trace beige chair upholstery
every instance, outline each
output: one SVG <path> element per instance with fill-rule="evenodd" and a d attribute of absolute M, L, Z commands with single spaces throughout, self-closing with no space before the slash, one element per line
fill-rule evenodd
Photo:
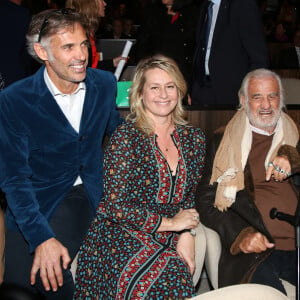
<path fill-rule="evenodd" d="M 214 289 L 218 289 L 218 266 L 219 260 L 221 253 L 221 241 L 219 236 L 217 232 L 213 230 L 202 225 L 206 236 L 206 247 L 205 266 L 208 277 Z M 288 299 L 292 300 L 296 299 L 296 287 L 286 281 L 282 280 L 282 282 L 288 295 Z"/>
<path fill-rule="evenodd" d="M 198 227 L 196 228 L 195 247 L 195 260 L 196 266 L 195 271 L 193 275 L 193 282 L 195 286 L 196 286 L 199 281 L 201 275 L 204 262 L 206 247 L 206 236 L 204 230 L 203 225 L 200 223 Z M 71 265 L 71 272 L 74 280 L 75 280 L 75 276 L 77 265 L 77 260 L 78 254 L 77 254 Z"/>
<path fill-rule="evenodd" d="M 214 289 L 218 289 L 218 265 L 221 254 L 221 241 L 217 232 L 213 230 L 202 225 L 203 228 L 206 236 L 206 246 L 205 265 L 206 271 L 211 284 Z"/>
<path fill-rule="evenodd" d="M 285 91 L 285 103 L 288 104 L 300 104 L 300 79 L 294 78 L 283 78 L 281 79 L 283 87 Z"/>
<path fill-rule="evenodd" d="M 194 300 L 286 300 L 290 299 L 279 291 L 271 287 L 257 284 L 241 284 L 239 285 L 234 285 L 227 287 L 222 288 L 202 294 L 190 299 Z"/>
<path fill-rule="evenodd" d="M 195 247 L 195 262 L 196 266 L 195 271 L 193 277 L 193 281 L 195 287 L 199 281 L 202 271 L 205 257 L 206 249 L 206 237 L 203 225 L 200 222 L 197 228 L 196 227 Z"/>
<path fill-rule="evenodd" d="M 75 282 L 75 276 L 77 267 L 78 253 L 77 254 L 74 259 L 72 263 L 70 268 L 74 282 Z"/>

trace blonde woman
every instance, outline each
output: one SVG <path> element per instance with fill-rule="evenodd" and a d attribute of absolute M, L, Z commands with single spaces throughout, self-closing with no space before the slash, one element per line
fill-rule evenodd
<path fill-rule="evenodd" d="M 174 61 L 164 56 L 155 56 L 139 61 L 130 94 L 130 106 L 131 112 L 126 122 L 117 128 L 106 151 L 105 159 L 104 196 L 97 210 L 97 216 L 90 229 L 79 254 L 76 284 L 75 299 L 84 299 L 89 296 L 93 299 L 137 299 L 143 298 L 156 299 L 166 298 L 171 299 L 189 298 L 195 295 L 192 277 L 195 267 L 195 229 L 199 223 L 199 217 L 194 207 L 194 192 L 202 173 L 205 150 L 205 139 L 201 130 L 188 125 L 184 118 L 184 111 L 182 107 L 182 99 L 186 92 L 186 84 L 180 71 Z"/>

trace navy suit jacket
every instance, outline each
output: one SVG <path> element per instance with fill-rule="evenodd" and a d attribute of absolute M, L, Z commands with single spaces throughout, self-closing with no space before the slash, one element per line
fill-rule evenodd
<path fill-rule="evenodd" d="M 219 105 L 232 105 L 234 106 L 238 104 L 238 96 L 237 94 L 243 78 L 251 70 L 258 68 L 268 67 L 269 61 L 268 56 L 268 52 L 264 37 L 261 16 L 255 0 L 221 0 L 213 36 L 209 61 L 209 65 L 211 84 L 214 91 Z M 204 67 L 204 62 L 206 50 L 204 46 L 204 25 L 208 3 L 208 0 L 204 0 L 201 8 L 197 26 L 196 47 L 193 70 L 193 84 L 203 85 L 205 72 Z M 199 99 L 201 104 L 205 104 L 205 99 Z M 198 99 L 192 99 L 196 105 Z"/>
<path fill-rule="evenodd" d="M 91 207 L 95 211 L 103 192 L 102 181 L 102 162 L 103 158 L 102 147 L 103 138 L 106 134 L 110 135 L 121 122 L 115 103 L 116 89 L 116 80 L 112 73 L 104 71 L 88 68 L 86 78 L 86 92 L 79 133 L 76 132 L 66 118 L 48 89 L 44 80 L 44 66 L 37 73 L 8 87 L 0 93 L 0 171 L 1 187 L 6 194 L 8 205 L 6 216 L 6 223 L 8 228 L 13 230 L 18 228 L 28 242 L 32 251 L 45 240 L 55 236 L 48 222 L 56 208 L 70 190 L 77 177 L 81 177 Z"/>

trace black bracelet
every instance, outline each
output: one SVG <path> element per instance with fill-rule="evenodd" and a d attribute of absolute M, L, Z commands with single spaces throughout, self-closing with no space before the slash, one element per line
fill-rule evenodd
<path fill-rule="evenodd" d="M 180 235 L 182 233 L 188 232 L 193 236 L 195 237 L 196 235 L 196 230 L 194 229 L 187 229 L 180 231 Z"/>

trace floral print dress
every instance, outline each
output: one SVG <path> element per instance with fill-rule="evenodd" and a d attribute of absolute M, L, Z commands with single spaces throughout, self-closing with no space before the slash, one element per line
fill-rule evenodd
<path fill-rule="evenodd" d="M 197 128 L 177 125 L 172 135 L 173 140 L 178 150 L 179 158 L 176 175 L 172 177 L 171 171 L 156 142 L 156 136 L 148 136 L 136 128 L 133 122 L 129 121 L 121 125 L 115 132 L 111 139 L 105 155 L 104 168 L 104 197 L 99 205 L 96 218 L 90 228 L 83 245 L 79 251 L 78 266 L 76 274 L 76 283 L 74 299 L 182 299 L 195 296 L 195 292 L 191 276 L 185 263 L 176 252 L 176 246 L 179 234 L 175 232 L 157 232 L 163 217 L 172 217 L 177 214 L 180 208 L 186 209 L 194 207 L 194 196 L 196 187 L 201 177 L 205 152 L 205 140 L 203 132 Z"/>

